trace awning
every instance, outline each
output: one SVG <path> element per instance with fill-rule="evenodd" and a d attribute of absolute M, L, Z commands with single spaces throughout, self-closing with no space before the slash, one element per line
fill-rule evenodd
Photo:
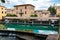
<path fill-rule="evenodd" d="M 38 18 L 38 21 L 48 21 L 50 19 L 46 18 Z"/>

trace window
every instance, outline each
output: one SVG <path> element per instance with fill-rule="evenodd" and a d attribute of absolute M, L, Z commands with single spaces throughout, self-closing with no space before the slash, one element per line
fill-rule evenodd
<path fill-rule="evenodd" d="M 45 15 L 47 15 L 46 12 Z"/>
<path fill-rule="evenodd" d="M 20 9 L 20 12 L 22 12 L 22 9 Z"/>
<path fill-rule="evenodd" d="M 27 13 L 25 10 L 25 15 Z"/>
<path fill-rule="evenodd" d="M 25 9 L 27 9 L 27 6 L 25 6 Z"/>
<path fill-rule="evenodd" d="M 2 12 L 3 14 L 3 11 Z"/>
<path fill-rule="evenodd" d="M 35 12 L 36 14 L 36 11 Z"/>
<path fill-rule="evenodd" d="M 3 8 L 2 9 L 3 11 Z"/>
<path fill-rule="evenodd" d="M 18 12 L 15 13 L 18 14 Z"/>
<path fill-rule="evenodd" d="M 18 10 L 18 7 L 16 7 L 16 10 Z"/>
<path fill-rule="evenodd" d="M 5 13 L 6 13 L 6 12 L 5 11 Z"/>

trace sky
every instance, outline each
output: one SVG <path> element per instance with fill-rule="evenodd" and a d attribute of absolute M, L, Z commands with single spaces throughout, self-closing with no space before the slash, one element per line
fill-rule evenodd
<path fill-rule="evenodd" d="M 35 6 L 35 10 L 41 10 L 48 9 L 48 7 L 55 4 L 55 5 L 60 6 L 60 0 L 7 0 L 5 4 L 0 2 L 0 5 L 2 5 L 8 8 L 14 8 L 14 5 L 18 5 L 25 4 L 31 4 Z"/>

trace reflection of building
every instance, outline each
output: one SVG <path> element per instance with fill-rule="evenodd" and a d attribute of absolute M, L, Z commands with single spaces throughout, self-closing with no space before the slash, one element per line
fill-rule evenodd
<path fill-rule="evenodd" d="M 5 16 L 6 16 L 6 8 L 4 6 L 0 6 L 0 20 L 2 20 L 2 17 Z"/>
<path fill-rule="evenodd" d="M 14 12 L 14 10 L 12 9 L 7 9 L 7 14 L 13 14 Z"/>
<path fill-rule="evenodd" d="M 8 40 L 6 39 L 11 40 L 46 40 L 46 37 L 49 35 L 39 34 L 31 33 L 27 32 L 17 31 L 13 31 L 9 30 L 11 31 L 7 30 L 0 30 L 0 39 L 3 39 Z"/>
<path fill-rule="evenodd" d="M 51 34 L 47 36 L 49 37 L 46 38 L 46 40 L 58 40 L 59 36 L 55 34 L 56 35 Z"/>
<path fill-rule="evenodd" d="M 0 39 L 7 39 L 12 40 L 10 39 L 15 40 L 16 40 L 17 37 L 18 39 L 19 40 L 19 39 L 24 40 L 22 39 L 27 40 L 58 40 L 58 37 L 60 37 L 56 34 L 52 34 L 54 35 L 50 34 L 50 35 L 38 34 L 31 32 L 33 33 L 19 31 L 13 31 L 9 30 L 11 31 L 7 30 L 0 30 Z M 14 38 L 13 39 L 13 37 L 14 37 Z"/>
<path fill-rule="evenodd" d="M 34 7 L 36 7 L 30 4 L 24 4 L 22 5 L 15 5 L 14 7 L 14 11 L 16 14 L 20 14 L 17 16 L 19 16 L 22 17 L 20 16 L 25 17 L 29 17 L 30 15 L 30 14 L 34 13 Z"/>

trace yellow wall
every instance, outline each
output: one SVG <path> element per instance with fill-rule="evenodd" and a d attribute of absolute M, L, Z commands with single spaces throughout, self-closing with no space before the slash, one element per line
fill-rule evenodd
<path fill-rule="evenodd" d="M 4 6 L 0 6 L 0 20 L 2 20 L 2 17 L 5 16 L 6 16 L 6 8 Z M 3 10 L 3 14 L 2 12 Z"/>
<path fill-rule="evenodd" d="M 0 14 L 0 20 L 2 20 L 2 17 L 7 15 L 5 14 Z"/>
<path fill-rule="evenodd" d="M 60 6 L 56 6 L 55 9 L 56 7 L 56 15 L 60 14 Z"/>

